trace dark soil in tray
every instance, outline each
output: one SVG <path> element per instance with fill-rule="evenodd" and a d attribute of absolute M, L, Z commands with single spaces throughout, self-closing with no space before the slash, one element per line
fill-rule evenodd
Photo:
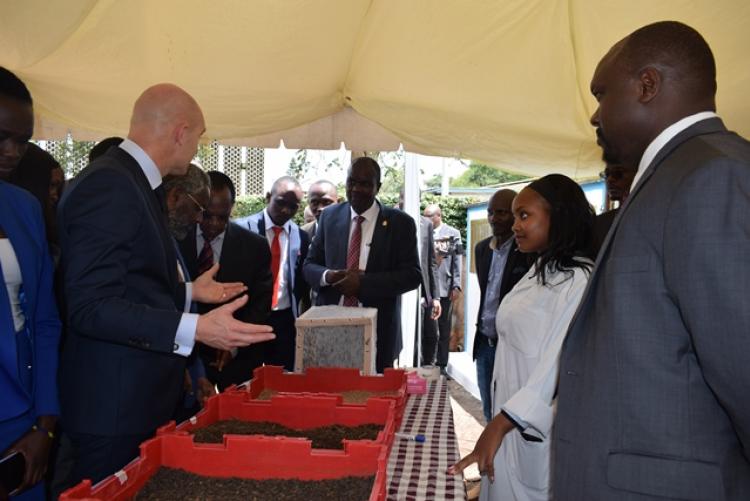
<path fill-rule="evenodd" d="M 378 391 L 356 390 L 348 390 L 350 391 L 336 392 L 342 396 L 342 401 L 346 404 L 362 404 L 366 403 L 367 399 L 373 397 L 382 397 L 386 396 L 391 397 L 399 396 L 397 391 Z M 265 389 L 258 395 L 257 400 L 270 400 L 272 396 L 280 392 L 272 389 Z"/>
<path fill-rule="evenodd" d="M 351 427 L 337 425 L 301 430 L 293 429 L 271 422 L 251 422 L 236 420 L 226 420 L 217 422 L 205 427 L 193 431 L 194 441 L 198 443 L 222 443 L 224 434 L 243 435 L 256 435 L 302 437 L 312 440 L 312 448 L 337 449 L 343 449 L 342 439 L 357 440 L 375 440 L 383 427 L 375 424 L 368 424 Z"/>
<path fill-rule="evenodd" d="M 342 500 L 365 501 L 369 499 L 373 487 L 374 477 L 349 477 L 331 480 L 305 481 L 294 479 L 279 479 L 257 480 L 206 477 L 171 468 L 161 468 L 145 485 L 141 491 L 134 497 L 132 501 L 219 501 L 296 501 L 300 500 L 309 501 L 321 500 L 330 501 Z"/>

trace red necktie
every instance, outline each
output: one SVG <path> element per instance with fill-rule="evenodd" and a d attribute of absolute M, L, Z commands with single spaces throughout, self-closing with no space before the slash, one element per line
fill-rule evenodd
<path fill-rule="evenodd" d="M 276 308 L 278 301 L 279 277 L 281 254 L 280 235 L 283 231 L 283 227 L 273 226 L 272 229 L 274 233 L 274 237 L 271 246 L 271 269 L 274 280 L 272 300 L 272 308 Z"/>
<path fill-rule="evenodd" d="M 212 247 L 209 240 L 204 238 L 204 245 L 198 257 L 198 276 L 209 270 L 214 264 L 214 256 Z"/>
<path fill-rule="evenodd" d="M 349 244 L 347 259 L 347 269 L 359 269 L 360 252 L 361 244 L 361 224 L 366 219 L 362 216 L 357 216 L 355 219 L 355 225 Z M 346 296 L 343 301 L 343 305 L 356 307 L 359 303 L 357 297 L 351 296 Z"/>

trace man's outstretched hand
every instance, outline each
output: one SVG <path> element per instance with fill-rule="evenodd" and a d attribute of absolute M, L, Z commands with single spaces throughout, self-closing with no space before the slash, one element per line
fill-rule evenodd
<path fill-rule="evenodd" d="M 232 314 L 247 303 L 248 297 L 244 295 L 231 302 L 202 315 L 198 319 L 195 340 L 221 350 L 228 350 L 270 340 L 275 338 L 271 326 L 246 323 L 235 319 Z"/>
<path fill-rule="evenodd" d="M 212 267 L 198 277 L 192 283 L 192 300 L 206 304 L 220 304 L 228 301 L 247 290 L 247 288 L 242 282 L 222 283 L 215 281 L 215 277 L 219 269 L 219 263 L 215 263 Z"/>

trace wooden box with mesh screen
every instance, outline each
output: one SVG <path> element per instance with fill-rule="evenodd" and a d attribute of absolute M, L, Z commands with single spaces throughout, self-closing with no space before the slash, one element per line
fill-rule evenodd
<path fill-rule="evenodd" d="M 360 369 L 363 374 L 375 374 L 376 340 L 376 329 L 377 309 L 339 306 L 321 306 L 311 308 L 296 320 L 297 337 L 296 341 L 295 372 L 301 372 L 310 367 L 352 367 Z"/>

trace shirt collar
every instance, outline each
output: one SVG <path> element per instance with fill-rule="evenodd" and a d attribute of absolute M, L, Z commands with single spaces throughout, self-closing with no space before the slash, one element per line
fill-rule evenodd
<path fill-rule="evenodd" d="M 224 237 L 226 230 L 227 229 L 225 229 L 212 240 L 209 242 L 220 242 Z M 196 226 L 197 230 L 196 228 L 197 235 L 198 235 L 205 240 L 202 230 L 199 224 L 197 225 Z"/>
<path fill-rule="evenodd" d="M 152 190 L 155 189 L 162 184 L 162 178 L 161 173 L 155 163 L 145 151 L 136 143 L 129 139 L 125 139 L 120 143 L 119 147 L 133 157 L 139 165 L 147 179 Z"/>
<path fill-rule="evenodd" d="M 380 208 L 376 199 L 371 206 L 365 211 L 361 214 L 357 214 L 355 210 L 350 206 L 350 219 L 352 220 L 356 218 L 356 217 L 360 215 L 364 217 L 366 221 L 376 221 Z"/>
<path fill-rule="evenodd" d="M 644 172 L 652 162 L 660 150 L 672 139 L 681 132 L 699 121 L 717 117 L 717 114 L 711 111 L 703 111 L 683 118 L 664 129 L 647 147 L 639 163 L 638 170 L 630 187 L 635 187 L 638 181 L 642 176 Z"/>
<path fill-rule="evenodd" d="M 270 231 L 273 226 L 277 226 L 271 219 L 268 213 L 266 208 L 263 211 L 266 231 Z M 291 230 L 291 219 L 281 226 L 286 234 L 289 234 Z"/>
<path fill-rule="evenodd" d="M 490 248 L 493 250 L 507 252 L 510 248 L 514 239 L 512 234 L 507 240 L 498 246 L 498 241 L 497 237 L 493 236 L 490 242 Z"/>

